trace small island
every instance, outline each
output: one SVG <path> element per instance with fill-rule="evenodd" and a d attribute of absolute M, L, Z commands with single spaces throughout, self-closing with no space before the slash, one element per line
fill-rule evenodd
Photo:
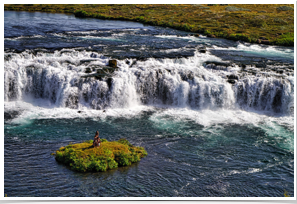
<path fill-rule="evenodd" d="M 143 147 L 139 147 L 131 145 L 129 141 L 125 139 L 121 139 L 117 141 L 112 141 L 110 142 L 105 139 L 101 139 L 101 146 L 93 148 L 93 140 L 86 141 L 82 143 L 72 144 L 62 147 L 56 151 L 55 156 L 56 161 L 60 162 L 69 166 L 73 170 L 81 172 L 92 172 L 105 171 L 116 168 L 120 166 L 128 166 L 132 163 L 140 161 L 140 159 L 147 155 L 147 153 Z"/>

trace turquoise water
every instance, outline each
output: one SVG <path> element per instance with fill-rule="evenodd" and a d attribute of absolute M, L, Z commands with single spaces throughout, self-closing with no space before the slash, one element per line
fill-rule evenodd
<path fill-rule="evenodd" d="M 202 37 L 196 38 L 185 32 L 171 29 L 143 25 L 139 23 L 76 18 L 72 15 L 17 12 L 5 12 L 4 115 L 4 193 L 11 197 L 192 197 L 284 197 L 284 190 L 294 197 L 294 61 L 293 48 L 254 45 L 220 39 Z M 100 137 L 111 141 L 126 138 L 134 145 L 143 146 L 149 154 L 139 162 L 127 167 L 122 167 L 106 172 L 78 173 L 57 162 L 51 154 L 62 146 L 92 139 L 97 129 L 100 133 Z M 110 79 L 81 78 L 87 68 L 105 66 L 111 58 L 117 59 L 119 68 Z M 227 82 L 228 76 L 232 74 L 238 76 L 234 85 Z M 228 64 L 227 66 L 207 65 L 210 60 Z M 196 50 L 206 45 L 206 53 L 201 53 Z M 265 63 L 265 69 L 259 63 Z M 258 74 L 251 73 L 254 69 Z"/>
<path fill-rule="evenodd" d="M 5 193 L 11 196 L 106 196 L 110 197 L 117 196 L 178 196 L 211 197 L 218 196 L 222 197 L 263 196 L 283 196 L 284 189 L 293 194 L 293 177 L 294 153 L 292 144 L 294 139 L 294 133 L 281 126 L 265 124 L 256 126 L 252 124 L 222 124 L 218 123 L 205 126 L 201 125 L 190 119 L 175 120 L 177 118 L 169 115 L 160 116 L 163 110 L 151 110 L 142 112 L 133 116 L 120 117 L 114 116 L 83 118 L 32 119 L 27 124 L 17 124 L 9 123 L 5 125 Z M 51 153 L 60 147 L 72 143 L 81 142 L 93 138 L 94 130 L 99 130 L 101 137 L 110 140 L 117 140 L 121 138 L 127 138 L 133 145 L 142 146 L 147 150 L 148 156 L 130 167 L 122 167 L 108 172 L 90 173 L 77 173 L 62 165 L 57 163 Z"/>

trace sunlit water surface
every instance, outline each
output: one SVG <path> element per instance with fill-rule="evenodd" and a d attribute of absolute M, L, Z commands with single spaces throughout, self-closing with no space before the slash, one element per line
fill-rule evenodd
<path fill-rule="evenodd" d="M 88 197 L 144 197 L 148 196 L 165 197 L 282 197 L 286 190 L 292 197 L 294 193 L 294 95 L 294 81 L 292 69 L 294 61 L 294 52 L 292 48 L 254 45 L 219 39 L 211 39 L 203 36 L 196 38 L 185 32 L 164 28 L 143 25 L 139 23 L 76 18 L 71 15 L 5 11 L 5 50 L 4 155 L 4 193 L 11 197 Z M 100 137 L 109 140 L 128 139 L 133 145 L 142 146 L 147 150 L 148 156 L 129 167 L 122 167 L 105 172 L 91 173 L 78 173 L 61 164 L 57 163 L 51 154 L 62 146 L 92 139 L 96 130 L 100 130 Z M 119 69 L 110 85 L 104 80 L 80 79 L 87 67 L 105 65 L 110 57 L 118 59 Z M 220 69 L 206 66 L 205 61 L 230 62 L 231 59 L 236 65 Z M 266 62 L 269 69 L 261 70 L 262 75 L 252 75 L 249 70 L 257 69 L 254 64 Z M 241 77 L 235 85 L 225 82 L 227 74 L 236 74 Z M 207 54 L 197 52 L 197 47 L 206 46 Z M 249 64 L 248 69 L 245 73 L 240 71 L 242 64 Z M 277 73 L 272 70 L 283 68 L 284 73 Z"/>

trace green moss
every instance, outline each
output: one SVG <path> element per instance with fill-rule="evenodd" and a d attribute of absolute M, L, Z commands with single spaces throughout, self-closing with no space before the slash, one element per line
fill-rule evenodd
<path fill-rule="evenodd" d="M 138 147 L 131 145 L 129 141 L 125 139 L 120 139 L 119 141 L 115 141 L 109 142 L 105 139 L 101 139 L 101 144 L 98 148 L 94 148 L 92 144 L 93 140 L 86 141 L 82 143 L 74 144 L 67 145 L 66 147 L 62 147 L 56 151 L 55 156 L 56 161 L 63 163 L 71 167 L 71 169 L 77 171 L 81 172 L 96 171 L 105 171 L 116 168 L 120 166 L 127 166 L 139 161 L 139 160 L 148 154 L 142 147 Z"/>
<path fill-rule="evenodd" d="M 276 40 L 275 44 L 287 46 L 293 46 L 294 44 L 294 33 L 287 33 L 282 35 L 281 35 L 279 39 Z"/>

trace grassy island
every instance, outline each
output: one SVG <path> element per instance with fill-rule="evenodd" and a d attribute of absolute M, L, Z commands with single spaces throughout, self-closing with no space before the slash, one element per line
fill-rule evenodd
<path fill-rule="evenodd" d="M 239 40 L 247 42 L 272 45 L 294 46 L 294 4 L 226 4 L 159 4 L 161 5 L 153 4 L 58 4 L 4 4 L 4 10 L 23 11 L 33 11 L 59 13 L 74 13 L 76 17 L 134 21 L 141 22 L 146 24 L 173 28 L 190 32 L 206 34 L 209 37 L 216 37 L 234 40 Z"/>
<path fill-rule="evenodd" d="M 56 151 L 55 155 L 55 159 L 59 162 L 63 163 L 70 166 L 72 170 L 81 172 L 94 171 L 104 171 L 116 168 L 120 166 L 126 166 L 131 165 L 131 163 L 137 162 L 147 154 L 143 147 L 137 147 L 130 144 L 128 140 L 124 139 L 121 139 L 117 141 L 112 141 L 110 142 L 105 139 L 102 139 L 101 146 L 94 148 L 93 145 L 93 140 L 88 141 L 81 143 L 75 144 L 71 144 L 67 146 L 63 147 Z"/>

